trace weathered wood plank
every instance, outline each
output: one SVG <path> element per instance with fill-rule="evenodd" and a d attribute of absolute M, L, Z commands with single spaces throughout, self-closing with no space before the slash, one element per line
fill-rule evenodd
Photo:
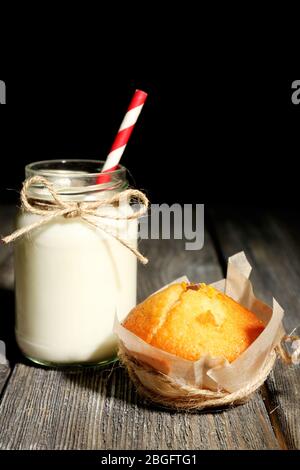
<path fill-rule="evenodd" d="M 0 449 L 277 449 L 278 443 L 274 434 L 260 393 L 256 394 L 251 402 L 241 407 L 215 413 L 195 414 L 178 413 L 161 410 L 148 404 L 138 397 L 124 370 L 115 366 L 112 371 L 83 370 L 77 373 L 68 373 L 57 370 L 47 370 L 18 363 L 6 388 L 0 408 Z M 143 298 L 166 283 L 186 273 L 192 281 L 211 282 L 223 276 L 212 243 L 207 235 L 205 247 L 201 252 L 184 252 L 183 241 L 149 241 L 143 243 L 142 250 L 152 261 L 147 267 L 139 266 L 139 299 Z"/>
<path fill-rule="evenodd" d="M 278 448 L 261 399 L 255 399 L 241 407 L 219 413 L 197 414 L 176 413 L 157 409 L 138 398 L 135 391 L 124 370 L 117 367 L 112 371 L 102 371 L 88 370 L 75 374 L 44 370 L 19 364 L 14 371 L 5 393 L 1 408 L 0 433 L 0 449 L 263 449 Z"/>
<path fill-rule="evenodd" d="M 221 248 L 226 258 L 238 251 L 244 250 L 254 269 L 252 278 L 256 293 L 261 298 L 270 304 L 273 296 L 277 299 L 286 311 L 285 324 L 286 329 L 289 333 L 300 324 L 300 298 L 299 294 L 300 278 L 300 246 L 299 239 L 300 229 L 298 217 L 284 216 L 253 212 L 241 213 L 235 213 L 228 209 L 222 214 L 213 214 L 213 221 Z M 300 377 L 299 368 L 288 368 L 279 361 L 267 382 L 265 397 L 275 432 L 283 448 L 300 449 Z"/>

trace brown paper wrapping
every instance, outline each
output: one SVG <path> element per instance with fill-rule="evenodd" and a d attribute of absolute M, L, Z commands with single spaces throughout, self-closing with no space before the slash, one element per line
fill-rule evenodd
<path fill-rule="evenodd" d="M 228 265 L 227 278 L 212 284 L 212 286 L 223 292 L 256 314 L 265 324 L 266 328 L 251 346 L 235 361 L 231 364 L 224 358 L 213 358 L 208 354 L 195 362 L 186 360 L 156 348 L 148 344 L 131 332 L 124 328 L 116 317 L 114 327 L 114 331 L 127 351 L 138 360 L 147 364 L 167 375 L 180 384 L 187 384 L 202 389 L 208 389 L 213 391 L 224 390 L 231 393 L 235 392 L 247 386 L 255 377 L 264 366 L 272 351 L 280 341 L 284 333 L 282 323 L 284 312 L 280 305 L 273 298 L 273 309 L 255 297 L 249 277 L 252 269 L 244 253 L 241 252 L 229 258 Z M 185 276 L 170 283 L 190 282 Z"/>

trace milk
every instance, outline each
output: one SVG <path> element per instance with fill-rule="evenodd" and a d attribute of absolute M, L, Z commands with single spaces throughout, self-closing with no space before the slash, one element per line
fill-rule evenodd
<path fill-rule="evenodd" d="M 136 280 L 137 260 L 131 251 L 111 236 L 90 226 L 79 218 L 69 218 L 60 217 L 27 235 L 15 243 L 16 303 L 16 336 L 19 347 L 26 356 L 40 363 L 73 364 L 100 363 L 112 359 L 116 353 L 116 339 L 112 332 L 114 317 L 117 310 L 120 320 L 136 305 Z M 120 234 L 136 246 L 137 226 L 136 220 L 129 221 L 110 221 L 108 226 L 121 228 Z M 18 219 L 18 228 L 35 222 L 40 216 L 23 212 Z M 117 214 L 118 208 L 109 208 Z"/>

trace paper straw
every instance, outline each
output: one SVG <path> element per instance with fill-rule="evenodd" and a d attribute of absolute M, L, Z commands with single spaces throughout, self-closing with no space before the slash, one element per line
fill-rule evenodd
<path fill-rule="evenodd" d="M 117 168 L 133 130 L 136 122 L 142 109 L 147 97 L 147 93 L 140 90 L 136 90 L 127 110 L 116 137 L 113 143 L 102 170 L 102 173 L 98 176 L 97 180 L 97 184 L 104 183 L 110 181 L 110 175 L 105 173 L 113 171 Z"/>

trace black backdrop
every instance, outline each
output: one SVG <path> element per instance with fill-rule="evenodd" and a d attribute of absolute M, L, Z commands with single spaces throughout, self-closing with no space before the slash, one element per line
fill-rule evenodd
<path fill-rule="evenodd" d="M 300 107 L 292 104 L 291 97 L 293 80 L 256 76 L 246 78 L 233 72 L 219 75 L 215 78 L 195 74 L 181 78 L 171 74 L 167 77 L 128 78 L 121 74 L 108 76 L 100 70 L 95 74 L 56 73 L 52 74 L 23 74 L 19 76 L 0 76 L 7 84 L 7 106 L 0 106 L 0 152 L 1 160 L 0 183 L 0 202 L 17 202 L 17 193 L 24 175 L 24 165 L 32 161 L 53 158 L 84 157 L 104 159 L 108 151 L 135 88 L 142 88 L 150 94 L 122 161 L 131 171 L 138 187 L 145 190 L 153 202 L 207 203 L 272 207 L 297 207 L 299 176 L 297 161 L 299 155 Z"/>

